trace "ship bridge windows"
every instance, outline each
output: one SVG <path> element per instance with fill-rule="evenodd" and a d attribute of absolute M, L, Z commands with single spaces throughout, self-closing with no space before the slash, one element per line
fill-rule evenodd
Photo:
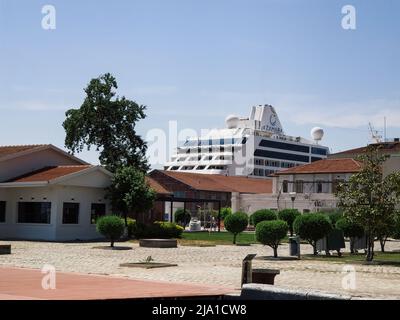
<path fill-rule="evenodd" d="M 311 149 L 311 153 L 313 154 L 326 156 L 327 154 L 327 149 L 315 147 L 312 147 Z"/>
<path fill-rule="evenodd" d="M 259 146 L 285 150 L 299 152 L 305 153 L 309 153 L 310 152 L 310 148 L 308 146 L 304 146 L 300 145 L 287 143 L 274 141 L 262 139 L 259 145 Z"/>
<path fill-rule="evenodd" d="M 300 155 L 296 154 L 290 154 L 281 152 L 277 152 L 268 150 L 256 149 L 254 153 L 254 156 L 277 159 L 284 160 L 295 161 L 300 162 L 309 163 L 309 156 Z"/>
<path fill-rule="evenodd" d="M 254 164 L 257 165 L 264 166 L 264 159 L 255 158 L 254 160 Z"/>
<path fill-rule="evenodd" d="M 208 169 L 213 170 L 226 170 L 226 166 L 218 165 L 210 165 L 208 168 Z"/>
<path fill-rule="evenodd" d="M 180 167 L 178 166 L 173 166 L 168 170 L 170 170 L 174 171 L 179 170 Z"/>
<path fill-rule="evenodd" d="M 201 165 L 200 165 L 196 167 L 196 170 L 204 170 L 206 167 L 207 166 Z"/>

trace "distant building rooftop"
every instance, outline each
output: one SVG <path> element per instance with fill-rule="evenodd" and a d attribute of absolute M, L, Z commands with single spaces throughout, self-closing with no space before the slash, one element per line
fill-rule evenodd
<path fill-rule="evenodd" d="M 272 193 L 272 180 L 243 177 L 244 176 L 227 176 L 215 174 L 201 174 L 172 171 L 154 170 L 150 174 L 151 178 L 163 186 L 163 188 L 168 190 L 168 187 L 166 179 L 177 181 L 184 184 L 192 189 L 203 191 L 226 192 L 253 193 L 253 194 L 262 193 Z"/>
<path fill-rule="evenodd" d="M 369 146 L 375 146 L 380 147 L 380 152 L 386 154 L 400 153 L 400 142 L 395 141 L 397 142 L 385 142 L 370 144 Z M 362 147 L 351 149 L 344 151 L 332 154 L 329 155 L 329 158 L 337 158 L 350 157 L 354 157 L 358 155 L 360 155 L 366 152 L 368 146 L 364 146 L 365 147 Z"/>
<path fill-rule="evenodd" d="M 351 158 L 342 158 L 340 159 L 324 159 L 312 163 L 292 168 L 285 170 L 280 171 L 274 174 L 276 175 L 281 175 L 304 174 L 330 173 L 352 173 L 357 172 L 361 170 L 361 164 L 357 161 Z"/>

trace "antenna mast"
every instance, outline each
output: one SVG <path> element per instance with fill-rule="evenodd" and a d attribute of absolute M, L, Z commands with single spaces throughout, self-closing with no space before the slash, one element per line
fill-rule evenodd
<path fill-rule="evenodd" d="M 382 141 L 382 136 L 379 131 L 374 128 L 371 122 L 369 122 L 369 128 L 372 142 L 375 143 L 381 143 Z"/>

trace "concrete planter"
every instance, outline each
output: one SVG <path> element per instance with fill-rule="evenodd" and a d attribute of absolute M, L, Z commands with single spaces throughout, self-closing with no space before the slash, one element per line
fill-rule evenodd
<path fill-rule="evenodd" d="M 11 254 L 11 245 L 0 245 L 0 255 L 9 254 Z"/>
<path fill-rule="evenodd" d="M 176 248 L 177 246 L 177 240 L 175 239 L 142 239 L 140 240 L 139 241 L 139 245 L 140 247 L 157 248 Z"/>
<path fill-rule="evenodd" d="M 274 285 L 274 280 L 276 275 L 280 274 L 280 270 L 270 269 L 252 269 L 252 283 L 265 284 L 266 284 Z"/>

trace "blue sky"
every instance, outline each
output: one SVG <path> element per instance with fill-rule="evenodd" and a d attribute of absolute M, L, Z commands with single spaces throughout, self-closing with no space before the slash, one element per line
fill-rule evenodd
<path fill-rule="evenodd" d="M 148 106 L 148 118 L 139 124 L 139 132 L 144 135 L 151 128 L 167 129 L 169 120 L 176 120 L 180 129 L 187 128 L 200 129 L 224 126 L 224 119 L 227 114 L 249 115 L 251 105 L 268 103 L 274 105 L 288 134 L 308 137 L 312 126 L 321 126 L 327 131 L 323 143 L 335 151 L 364 145 L 369 141 L 368 124 L 370 120 L 379 130 L 383 123 L 383 116 L 388 118 L 388 137 L 400 137 L 400 18 L 400 2 L 393 0 L 380 1 L 254 0 L 207 0 L 77 1 L 0 0 L 0 145 L 14 144 L 51 143 L 63 147 L 64 133 L 61 125 L 66 109 L 80 106 L 84 96 L 83 89 L 90 79 L 106 72 L 112 72 L 119 82 L 119 94 Z M 349 3 L 356 8 L 357 30 L 344 30 L 341 26 L 341 7 Z M 42 30 L 42 5 L 53 4 L 56 9 L 56 30 Z M 81 157 L 95 163 L 97 155 L 93 152 L 85 152 Z"/>

